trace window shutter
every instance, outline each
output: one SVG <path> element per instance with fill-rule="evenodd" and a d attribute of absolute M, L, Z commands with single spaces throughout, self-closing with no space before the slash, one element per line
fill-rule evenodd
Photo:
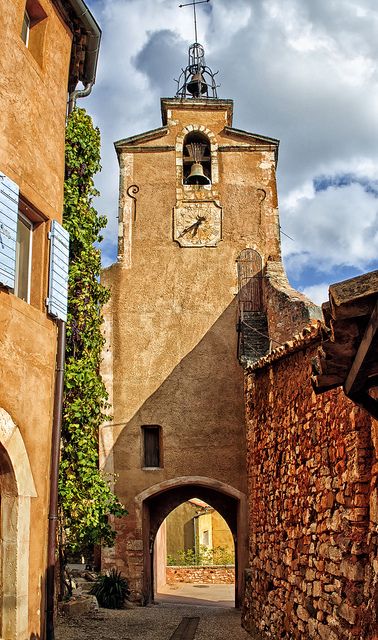
<path fill-rule="evenodd" d="M 18 211 L 19 191 L 19 186 L 2 173 L 0 173 L 0 284 L 13 289 L 15 285 L 16 257 L 16 248 Z"/>
<path fill-rule="evenodd" d="M 147 467 L 154 467 L 152 468 L 160 467 L 160 449 L 159 445 L 160 437 L 160 430 L 159 426 L 151 426 L 153 427 L 144 426 L 142 428 L 144 436 L 144 466 Z"/>
<path fill-rule="evenodd" d="M 49 314 L 62 321 L 66 321 L 67 315 L 68 281 L 69 253 L 69 234 L 57 221 L 53 220 L 50 233 L 49 232 L 50 246 L 49 288 L 48 297 L 46 301 Z"/>

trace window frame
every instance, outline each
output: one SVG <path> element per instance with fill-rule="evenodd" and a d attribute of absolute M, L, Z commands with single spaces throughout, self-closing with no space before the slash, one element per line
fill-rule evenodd
<path fill-rule="evenodd" d="M 162 426 L 155 424 L 146 424 L 141 426 L 141 466 L 143 470 L 152 471 L 157 470 L 161 470 L 163 467 L 162 442 Z M 157 432 L 157 440 L 158 448 L 157 452 L 158 466 L 154 465 L 154 466 L 146 464 L 146 435 L 148 431 L 150 432 L 154 431 Z"/>
<path fill-rule="evenodd" d="M 25 7 L 22 26 L 21 33 L 21 38 L 27 48 L 28 49 L 31 24 L 31 18 L 28 11 L 26 7 Z M 26 29 L 25 38 L 24 36 L 24 24 Z"/>
<path fill-rule="evenodd" d="M 42 68 L 43 64 L 45 35 L 48 15 L 38 0 L 26 0 L 20 36 L 25 45 L 25 46 L 38 65 Z M 25 18 L 26 16 L 29 22 L 27 26 L 26 40 L 23 36 L 23 31 Z"/>
<path fill-rule="evenodd" d="M 19 239 L 18 229 L 17 227 L 16 261 L 14 295 L 23 300 L 30 305 L 31 285 L 32 264 L 33 242 L 33 237 L 34 225 L 32 221 L 24 214 L 19 210 L 18 215 L 18 224 L 20 220 L 28 229 L 29 231 L 28 263 L 27 268 L 27 292 L 26 299 L 22 297 L 19 293 L 18 289 L 20 282 L 20 269 L 19 260 L 20 256 L 19 247 L 20 246 L 18 241 Z"/>

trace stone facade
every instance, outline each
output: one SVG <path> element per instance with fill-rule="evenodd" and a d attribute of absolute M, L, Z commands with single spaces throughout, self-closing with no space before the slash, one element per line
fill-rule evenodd
<path fill-rule="evenodd" d="M 246 486 L 243 372 L 238 361 L 238 258 L 248 248 L 258 256 L 263 270 L 270 261 L 280 263 L 280 249 L 276 181 L 276 164 L 278 141 L 232 128 L 233 101 L 212 99 L 162 99 L 163 127 L 116 143 L 120 167 L 118 262 L 104 271 L 101 281 L 111 289 L 112 296 L 104 311 L 106 344 L 102 372 L 110 397 L 113 421 L 103 426 L 100 437 L 102 463 L 105 470 L 117 474 L 116 493 L 129 510 L 129 516 L 116 524 L 118 535 L 116 547 L 103 553 L 103 567 L 115 564 L 128 576 L 135 597 L 152 598 L 151 554 L 156 533 L 164 515 L 185 500 L 198 497 L 219 511 L 226 520 L 237 542 L 238 571 L 236 582 L 240 601 L 247 548 L 246 519 L 244 515 Z M 184 184 L 185 137 L 197 135 L 207 141 L 211 166 L 211 184 L 201 186 Z M 153 468 L 146 468 L 143 459 L 143 426 L 160 426 L 160 462 Z M 311 316 L 308 303 L 305 322 Z"/>
<path fill-rule="evenodd" d="M 246 628 L 260 633 L 262 638 L 342 640 L 372 640 L 377 638 L 378 565 L 377 556 L 378 532 L 377 494 L 378 454 L 377 424 L 369 415 L 346 398 L 341 388 L 316 396 L 310 386 L 311 362 L 322 340 L 322 328 L 316 324 L 252 366 L 247 373 L 245 383 L 247 422 L 247 451 L 249 486 L 250 567 L 246 574 L 246 596 L 242 618 Z"/>
<path fill-rule="evenodd" d="M 235 580 L 235 571 L 234 567 L 226 566 L 206 566 L 200 567 L 190 566 L 180 567 L 170 566 L 166 568 L 166 584 L 188 583 L 209 584 L 233 584 Z"/>

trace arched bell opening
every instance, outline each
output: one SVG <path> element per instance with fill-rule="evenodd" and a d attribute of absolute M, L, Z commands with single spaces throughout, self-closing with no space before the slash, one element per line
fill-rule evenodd
<path fill-rule="evenodd" d="M 201 186 L 211 185 L 212 181 L 210 141 L 202 132 L 190 132 L 185 138 L 183 145 L 183 183 L 186 185 L 203 185 Z"/>

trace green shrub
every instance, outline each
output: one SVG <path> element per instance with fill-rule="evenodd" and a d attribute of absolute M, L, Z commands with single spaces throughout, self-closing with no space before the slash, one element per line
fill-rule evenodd
<path fill-rule="evenodd" d="M 95 595 L 101 607 L 112 609 L 121 609 L 130 592 L 127 579 L 123 577 L 120 571 L 117 571 L 114 567 L 104 574 L 99 575 L 94 585 L 90 591 L 91 594 Z"/>

